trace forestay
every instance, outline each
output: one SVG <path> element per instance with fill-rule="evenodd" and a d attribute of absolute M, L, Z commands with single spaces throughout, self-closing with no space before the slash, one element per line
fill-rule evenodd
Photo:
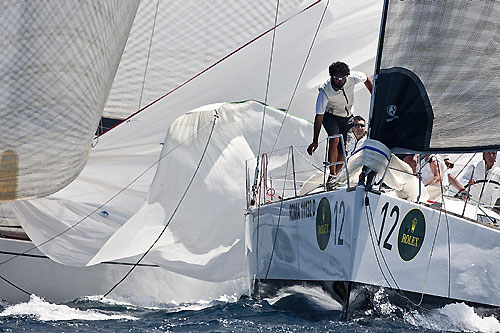
<path fill-rule="evenodd" d="M 55 192 L 70 183 L 83 169 L 100 118 L 138 6 L 138 0 L 116 1 L 10 1 L 0 7 L 0 28 L 2 32 L 0 66 L 0 89 L 2 129 L 0 135 L 1 168 L 0 173 L 0 201 L 44 196 Z"/>
<path fill-rule="evenodd" d="M 383 39 L 379 49 L 378 78 L 372 121 L 371 137 L 384 143 L 390 148 L 398 147 L 419 151 L 475 151 L 500 148 L 500 132 L 494 129 L 500 114 L 500 84 L 497 78 L 500 77 L 500 67 L 498 57 L 500 50 L 500 2 L 476 0 L 466 1 L 409 1 L 391 0 L 386 2 L 386 19 L 382 29 Z"/>

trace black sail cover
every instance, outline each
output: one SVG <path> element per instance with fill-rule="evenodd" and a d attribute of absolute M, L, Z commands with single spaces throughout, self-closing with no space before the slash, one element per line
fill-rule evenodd
<path fill-rule="evenodd" d="M 465 1 L 433 0 L 389 0 L 386 5 L 386 13 L 377 68 L 376 90 L 372 114 L 370 137 L 380 141 L 390 148 L 400 148 L 404 150 L 453 152 L 464 151 L 477 151 L 500 148 L 500 132 L 497 128 L 500 115 L 500 1 L 469 0 Z"/>

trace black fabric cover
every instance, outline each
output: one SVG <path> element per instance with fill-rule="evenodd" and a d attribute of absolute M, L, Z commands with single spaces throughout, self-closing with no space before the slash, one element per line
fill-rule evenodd
<path fill-rule="evenodd" d="M 400 67 L 393 67 L 395 68 L 383 69 L 379 72 L 371 124 L 371 130 L 370 137 L 383 143 L 390 149 L 397 147 L 417 151 L 425 151 L 429 149 L 429 146 L 434 116 L 430 102 L 424 86 L 418 77 L 410 70 Z"/>

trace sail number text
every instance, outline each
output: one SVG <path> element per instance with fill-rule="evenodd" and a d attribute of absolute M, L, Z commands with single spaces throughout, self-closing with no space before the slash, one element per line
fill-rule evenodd
<path fill-rule="evenodd" d="M 343 227 L 344 223 L 346 210 L 345 207 L 344 201 L 340 202 L 336 201 L 334 209 L 335 220 L 334 223 L 334 245 L 343 245 L 344 241 L 341 237 Z M 338 236 L 337 233 L 337 229 L 338 231 Z"/>
<path fill-rule="evenodd" d="M 390 215 L 389 223 L 393 222 L 391 227 L 384 240 L 383 247 L 388 250 L 392 250 L 392 244 L 389 243 L 389 239 L 393 232 L 398 222 L 399 218 L 399 207 L 395 205 L 392 208 L 389 215 Z M 377 240 L 378 247 L 380 245 L 387 217 L 387 214 L 389 210 L 389 202 L 386 203 L 382 208 L 381 214 L 383 215 L 380 230 Z"/>

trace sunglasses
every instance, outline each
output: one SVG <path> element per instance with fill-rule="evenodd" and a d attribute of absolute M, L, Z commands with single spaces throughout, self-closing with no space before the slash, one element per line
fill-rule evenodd
<path fill-rule="evenodd" d="M 364 128 L 365 126 L 365 124 L 361 124 L 357 123 L 358 124 L 354 124 L 353 127 L 360 128 Z"/>
<path fill-rule="evenodd" d="M 349 74 L 342 77 L 332 76 L 333 79 L 337 81 L 341 81 L 346 80 L 349 75 Z"/>

